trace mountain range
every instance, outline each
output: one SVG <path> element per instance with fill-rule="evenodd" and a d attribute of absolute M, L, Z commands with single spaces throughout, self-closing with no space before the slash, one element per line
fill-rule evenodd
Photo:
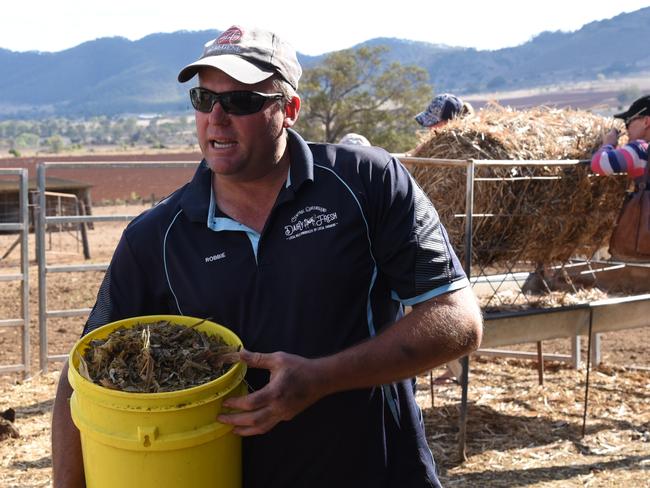
<path fill-rule="evenodd" d="M 16 52 L 0 49 L 0 119 L 52 116 L 70 116 L 115 115 L 127 113 L 176 113 L 190 110 L 187 90 L 192 83 L 181 85 L 175 80 L 179 69 L 200 55 L 200 46 L 218 35 L 218 30 L 152 34 L 134 42 L 120 37 L 102 38 L 59 52 Z M 643 73 L 650 70 L 650 55 L 647 39 L 650 32 L 650 7 L 604 20 L 592 22 L 573 32 L 543 32 L 520 46 L 489 51 L 391 38 L 376 38 L 352 47 L 384 45 L 388 48 L 384 56 L 386 64 L 393 61 L 421 66 L 427 71 L 434 91 L 445 91 L 459 94 L 518 89 Z M 309 56 L 299 53 L 299 60 L 305 69 L 316 65 L 327 55 Z"/>

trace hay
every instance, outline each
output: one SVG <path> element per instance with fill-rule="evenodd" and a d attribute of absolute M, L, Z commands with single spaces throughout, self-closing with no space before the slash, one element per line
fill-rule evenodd
<path fill-rule="evenodd" d="M 79 373 L 87 379 L 107 388 L 129 392 L 152 393 L 182 390 L 203 384 L 215 379 L 224 374 L 236 360 L 237 347 L 227 345 L 220 337 L 209 335 L 192 327 L 164 321 L 149 324 L 141 323 L 129 328 L 120 327 L 114 330 L 105 338 L 91 341 L 83 356 L 79 355 Z"/>
<path fill-rule="evenodd" d="M 489 266 L 510 268 L 516 262 L 529 262 L 539 267 L 579 255 L 589 257 L 607 241 L 628 184 L 624 177 L 607 178 L 591 175 L 588 165 L 558 166 L 522 166 L 512 167 L 477 167 L 475 173 L 473 237 L 473 263 L 484 269 Z M 524 111 L 517 111 L 496 105 L 489 105 L 472 117 L 453 121 L 424 135 L 419 145 L 409 156 L 447 159 L 530 160 L 587 160 L 599 146 L 603 134 L 616 124 L 613 120 L 579 110 L 540 108 Z M 460 259 L 464 260 L 465 169 L 416 165 L 412 169 L 413 176 L 435 204 Z"/>

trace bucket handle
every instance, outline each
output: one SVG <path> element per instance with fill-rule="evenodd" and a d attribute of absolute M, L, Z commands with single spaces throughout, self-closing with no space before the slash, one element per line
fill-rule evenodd
<path fill-rule="evenodd" d="M 154 426 L 138 426 L 137 431 L 138 439 L 142 446 L 146 448 L 151 447 L 152 443 L 157 439 L 159 434 L 158 427 Z"/>

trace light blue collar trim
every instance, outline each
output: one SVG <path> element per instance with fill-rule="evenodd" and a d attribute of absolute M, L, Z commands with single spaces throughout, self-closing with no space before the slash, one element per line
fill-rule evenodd
<path fill-rule="evenodd" d="M 210 201 L 207 222 L 207 227 L 211 230 L 216 232 L 231 231 L 245 232 L 251 243 L 256 262 L 257 264 L 257 258 L 259 242 L 261 236 L 258 232 L 243 224 L 233 219 L 226 217 L 216 217 L 216 201 L 214 195 L 214 191 L 210 191 Z"/>
<path fill-rule="evenodd" d="M 437 296 L 469 286 L 470 286 L 469 280 L 466 277 L 461 279 L 439 287 L 412 298 L 404 299 L 400 298 L 398 294 L 393 290 L 391 293 L 391 297 L 395 300 L 400 302 L 406 306 L 411 306 L 425 301 Z"/>

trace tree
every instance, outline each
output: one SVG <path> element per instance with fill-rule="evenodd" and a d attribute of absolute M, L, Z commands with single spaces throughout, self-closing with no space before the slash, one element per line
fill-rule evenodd
<path fill-rule="evenodd" d="M 64 146 L 64 141 L 60 135 L 56 134 L 49 137 L 45 140 L 45 145 L 49 147 L 52 153 L 60 153 Z"/>
<path fill-rule="evenodd" d="M 329 54 L 321 64 L 314 68 L 306 70 L 301 81 L 301 95 L 303 106 L 297 127 L 307 140 L 335 142 L 348 132 L 357 132 L 367 137 L 373 145 L 381 146 L 393 152 L 405 151 L 414 147 L 417 143 L 415 115 L 423 109 L 429 101 L 432 91 L 428 83 L 428 73 L 418 66 L 405 66 L 395 62 L 383 71 L 381 67 L 381 54 L 387 50 L 383 47 L 365 48 L 355 50 L 345 50 Z"/>

